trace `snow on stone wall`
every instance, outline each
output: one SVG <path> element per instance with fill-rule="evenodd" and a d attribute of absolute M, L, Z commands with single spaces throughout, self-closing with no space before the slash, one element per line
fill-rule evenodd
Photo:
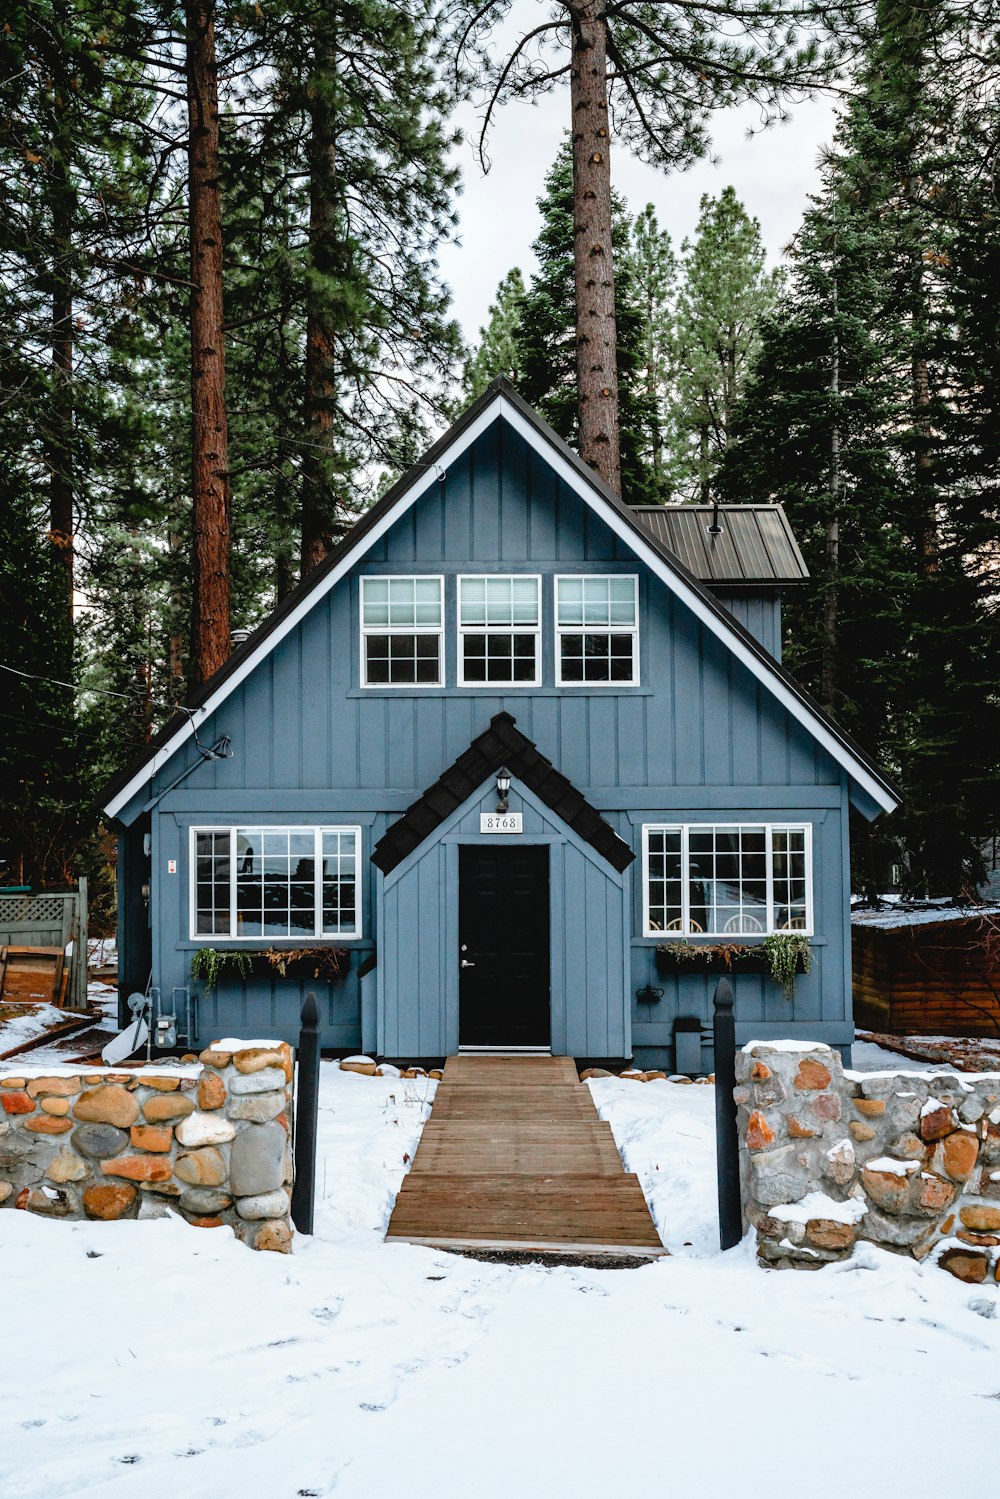
<path fill-rule="evenodd" d="M 108 1220 L 160 1216 L 174 1210 L 196 1227 L 230 1225 L 239 1239 L 254 1248 L 287 1252 L 291 1246 L 290 1200 L 293 1055 L 287 1043 L 232 1041 L 201 1052 L 200 1065 L 154 1066 L 129 1070 L 55 1068 L 0 1071 L 0 1206 L 24 1209 L 52 1218 Z"/>
<path fill-rule="evenodd" d="M 830 1049 L 754 1042 L 737 1057 L 737 1101 L 744 1214 L 757 1231 L 759 1259 L 775 1267 L 813 1268 L 849 1256 L 856 1240 L 862 1239 L 921 1260 L 928 1256 L 962 1280 L 977 1284 L 1000 1277 L 1000 1074 L 962 1075 L 951 1073 L 845 1073 L 838 1053 Z"/>

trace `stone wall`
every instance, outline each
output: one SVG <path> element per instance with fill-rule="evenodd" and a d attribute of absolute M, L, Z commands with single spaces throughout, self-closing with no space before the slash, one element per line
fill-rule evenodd
<path fill-rule="evenodd" d="M 232 1043 L 232 1052 L 213 1045 L 190 1063 L 114 1070 L 103 1068 L 16 1068 L 0 1071 L 0 1206 L 18 1208 L 55 1218 L 107 1220 L 162 1216 L 173 1210 L 198 1228 L 229 1225 L 240 1240 L 255 1248 L 287 1252 L 291 1249 L 290 1196 L 293 1055 L 287 1043 Z"/>
<path fill-rule="evenodd" d="M 776 1267 L 814 1268 L 849 1256 L 858 1239 L 922 1260 L 928 1256 L 963 1280 L 976 1284 L 1000 1279 L 1000 1074 L 914 1073 L 845 1074 L 839 1054 L 823 1045 L 750 1043 L 737 1058 L 737 1100 L 744 1215 L 757 1230 L 759 1259 Z"/>

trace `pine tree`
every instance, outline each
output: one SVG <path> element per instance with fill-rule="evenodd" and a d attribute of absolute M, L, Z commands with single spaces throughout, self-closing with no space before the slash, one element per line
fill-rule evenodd
<path fill-rule="evenodd" d="M 686 0 L 622 0 L 610 6 L 599 0 L 556 0 L 544 17 L 496 54 L 493 42 L 509 12 L 510 0 L 460 3 L 459 62 L 469 61 L 484 81 L 485 106 L 479 148 L 485 166 L 485 143 L 496 108 L 509 98 L 537 96 L 568 80 L 573 171 L 574 301 L 576 309 L 575 378 L 581 455 L 616 492 L 620 489 L 618 351 L 623 341 L 615 326 L 617 260 L 614 245 L 610 144 L 613 131 L 643 158 L 668 169 L 687 166 L 709 149 L 709 124 L 713 111 L 749 98 L 759 104 L 765 122 L 783 115 L 783 98 L 824 83 L 854 39 L 854 8 L 826 0 L 743 0 L 729 5 Z M 832 39 L 821 45 L 823 28 Z"/>
<path fill-rule="evenodd" d="M 660 227 L 653 205 L 649 203 L 634 219 L 628 260 L 636 298 L 642 317 L 642 360 L 649 415 L 649 452 L 643 455 L 651 470 L 657 500 L 667 501 L 671 498 L 674 487 L 669 438 L 668 402 L 674 384 L 677 355 L 676 321 L 677 265 L 669 233 Z"/>
<path fill-rule="evenodd" d="M 521 324 L 525 286 L 521 270 L 516 267 L 509 271 L 499 284 L 494 302 L 489 305 L 487 325 L 479 329 L 479 343 L 467 356 L 463 370 L 463 391 L 470 400 L 482 394 L 493 380 L 503 376 L 516 386 L 520 384 L 520 369 L 517 339 Z"/>
<path fill-rule="evenodd" d="M 902 782 L 903 808 L 861 842 L 866 884 L 876 887 L 889 859 L 903 862 L 905 887 L 915 893 L 960 895 L 973 889 L 980 872 L 979 842 L 997 826 L 1000 707 L 993 684 L 1000 669 L 1000 639 L 991 570 L 998 538 L 995 479 L 981 462 L 995 442 L 997 399 L 989 381 L 990 353 L 970 347 L 969 311 L 975 306 L 988 344 L 991 324 L 983 302 L 982 271 L 996 263 L 996 221 L 972 186 L 986 131 L 970 121 L 962 100 L 983 95 L 969 83 L 984 77 L 985 58 L 975 62 L 977 16 L 944 1 L 920 10 L 885 0 L 856 95 L 839 129 L 823 200 L 807 223 L 790 298 L 770 327 L 743 412 L 740 439 L 727 467 L 726 486 L 742 498 L 787 497 L 792 518 L 813 511 L 812 564 L 819 581 L 821 609 L 801 606 L 794 621 L 806 677 L 841 710 Z"/>
<path fill-rule="evenodd" d="M 717 198 L 703 195 L 694 239 L 683 244 L 683 278 L 677 304 L 676 343 L 677 374 L 672 419 L 677 479 L 681 492 L 706 504 L 713 496 L 713 478 L 728 441 L 737 404 L 758 346 L 760 322 L 772 306 L 781 282 L 781 271 L 766 271 L 759 221 L 750 217 L 730 186 Z"/>
<path fill-rule="evenodd" d="M 567 442 L 579 443 L 579 408 L 576 385 L 576 316 L 574 255 L 573 169 L 570 143 L 564 143 L 545 179 L 545 194 L 538 200 L 543 225 L 533 247 L 539 267 L 523 297 L 520 325 L 515 339 L 522 378 L 522 392 Z M 642 310 L 636 301 L 628 253 L 630 222 L 624 205 L 615 194 L 612 205 L 614 242 L 620 253 L 620 269 L 615 288 L 615 318 L 618 336 L 616 381 L 621 417 L 621 492 L 629 503 L 648 503 L 655 499 L 655 482 L 642 454 L 650 452 L 651 406 L 644 379 L 644 331 Z"/>

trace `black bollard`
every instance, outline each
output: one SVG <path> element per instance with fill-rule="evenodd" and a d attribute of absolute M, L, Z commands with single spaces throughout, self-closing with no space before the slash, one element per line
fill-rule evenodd
<path fill-rule="evenodd" d="M 714 1057 L 716 1112 L 718 1195 L 721 1249 L 725 1250 L 739 1243 L 743 1233 L 736 1104 L 734 1099 L 736 1050 L 733 988 L 724 976 L 717 984 L 713 1003 Z"/>
<path fill-rule="evenodd" d="M 294 1178 L 291 1207 L 292 1220 L 299 1233 L 311 1234 L 313 1230 L 320 1065 L 319 1014 L 315 994 L 309 991 L 302 1007 L 297 1059 L 297 1095 L 295 1115 Z"/>

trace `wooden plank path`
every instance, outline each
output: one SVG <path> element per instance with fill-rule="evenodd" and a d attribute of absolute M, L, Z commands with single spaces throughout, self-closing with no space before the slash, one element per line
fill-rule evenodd
<path fill-rule="evenodd" d="M 385 1237 L 436 1247 L 653 1258 L 665 1253 L 636 1176 L 625 1172 L 609 1125 L 599 1119 L 588 1088 L 579 1081 L 573 1058 L 462 1055 L 449 1058 L 409 1173 L 403 1180 Z"/>

